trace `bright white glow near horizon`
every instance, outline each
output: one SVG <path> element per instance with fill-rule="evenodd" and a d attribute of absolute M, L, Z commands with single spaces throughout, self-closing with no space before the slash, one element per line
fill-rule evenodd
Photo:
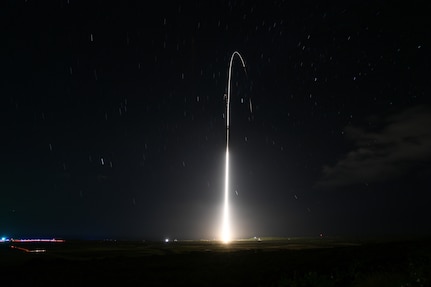
<path fill-rule="evenodd" d="M 226 149 L 226 164 L 225 171 L 226 169 L 225 180 L 225 198 L 224 203 L 223 218 L 222 239 L 223 243 L 228 243 L 231 239 L 230 233 L 230 229 L 229 208 L 229 201 L 228 197 L 229 191 L 228 193 L 229 179 L 229 155 L 228 146 Z"/>

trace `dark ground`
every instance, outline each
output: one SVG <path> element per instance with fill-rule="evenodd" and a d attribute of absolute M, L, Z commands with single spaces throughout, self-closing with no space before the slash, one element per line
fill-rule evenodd
<path fill-rule="evenodd" d="M 8 242 L 0 244 L 0 271 L 2 282 L 9 282 L 14 286 L 89 286 L 93 285 L 150 286 L 183 285 L 192 286 L 431 286 L 431 238 L 386 240 L 378 239 L 358 240 L 330 238 L 293 238 L 291 239 L 264 239 L 260 242 L 254 241 L 243 241 L 225 245 L 208 241 L 186 241 L 165 243 L 157 242 L 115 241 L 67 241 L 63 243 L 36 244 Z M 9 247 L 13 245 L 29 249 L 46 249 L 44 253 L 29 253 Z"/>

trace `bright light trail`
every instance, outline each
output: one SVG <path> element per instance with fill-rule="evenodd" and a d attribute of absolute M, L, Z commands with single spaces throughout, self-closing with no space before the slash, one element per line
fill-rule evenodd
<path fill-rule="evenodd" d="M 226 164 L 225 171 L 226 169 L 225 180 L 225 194 L 223 215 L 223 219 L 222 234 L 221 238 L 224 243 L 228 243 L 231 239 L 230 225 L 229 208 L 229 138 L 230 116 L 230 102 L 231 80 L 231 76 L 233 60 L 235 55 L 239 57 L 242 63 L 243 68 L 245 69 L 245 63 L 241 55 L 236 51 L 232 55 L 230 60 L 228 76 L 228 83 L 226 103 Z"/>
<path fill-rule="evenodd" d="M 43 253 L 47 251 L 44 249 L 31 249 L 15 246 L 11 245 L 13 246 L 9 246 L 11 247 L 9 248 L 16 249 L 23 251 L 27 253 Z"/>

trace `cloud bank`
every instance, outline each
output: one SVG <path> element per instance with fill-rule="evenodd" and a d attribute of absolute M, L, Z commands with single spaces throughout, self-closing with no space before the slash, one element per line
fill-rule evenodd
<path fill-rule="evenodd" d="M 430 169 L 429 163 L 431 158 L 431 111 L 428 107 L 420 106 L 407 109 L 397 114 L 391 115 L 381 119 L 381 129 L 367 129 L 356 127 L 349 127 L 345 129 L 346 136 L 354 142 L 354 148 L 343 157 L 333 166 L 324 166 L 322 172 L 322 176 L 316 186 L 319 187 L 337 187 L 363 183 L 378 182 L 382 182 L 394 179 L 415 169 Z"/>

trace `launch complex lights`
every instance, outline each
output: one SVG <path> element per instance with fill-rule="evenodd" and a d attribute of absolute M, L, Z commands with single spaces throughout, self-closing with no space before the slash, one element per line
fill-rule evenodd
<path fill-rule="evenodd" d="M 6 243 L 4 242 L 11 243 L 63 243 L 66 241 L 63 239 L 54 239 L 56 238 L 48 239 L 38 239 L 40 238 L 32 239 L 18 239 L 2 237 L 1 239 L 0 237 L 0 243 Z M 47 249 L 37 248 L 29 248 L 23 247 L 23 245 L 19 246 L 13 245 L 8 246 L 12 249 L 14 249 L 19 250 L 28 253 L 45 253 Z"/>
<path fill-rule="evenodd" d="M 61 239 L 11 239 L 12 242 L 57 242 L 61 243 L 66 241 L 62 239 Z"/>

